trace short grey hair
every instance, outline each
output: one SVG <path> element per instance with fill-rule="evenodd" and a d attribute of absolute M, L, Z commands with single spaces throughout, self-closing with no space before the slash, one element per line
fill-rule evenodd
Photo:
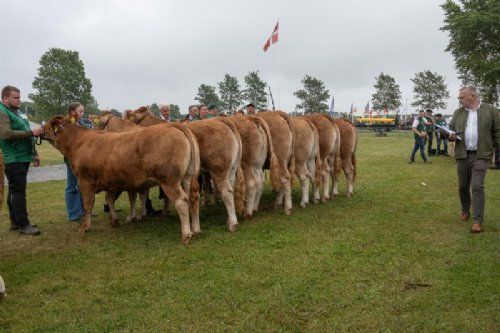
<path fill-rule="evenodd" d="M 158 105 L 160 110 L 163 108 L 168 107 L 169 110 L 171 108 L 169 103 L 162 103 Z"/>
<path fill-rule="evenodd" d="M 460 91 L 464 90 L 468 90 L 469 91 L 475 96 L 478 98 L 479 98 L 479 92 L 478 88 L 474 85 L 470 84 L 467 84 L 460 88 Z"/>

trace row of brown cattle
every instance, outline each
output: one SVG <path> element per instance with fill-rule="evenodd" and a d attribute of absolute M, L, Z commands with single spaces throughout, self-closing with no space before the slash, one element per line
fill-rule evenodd
<path fill-rule="evenodd" d="M 78 180 L 84 203 L 85 215 L 80 232 L 89 231 L 95 193 L 106 190 L 106 200 L 111 209 L 110 217 L 112 225 L 117 225 L 118 220 L 114 209 L 115 193 L 125 190 L 129 192 L 130 210 L 127 221 L 142 217 L 145 213 L 144 203 L 150 187 L 159 184 L 178 212 L 181 222 L 182 242 L 188 243 L 191 237 L 201 231 L 199 219 L 199 172 L 206 172 L 212 180 L 217 194 L 223 201 L 228 213 L 227 223 L 229 231 L 234 231 L 237 224 L 237 212 L 248 218 L 257 212 L 264 185 L 264 169 L 270 169 L 271 187 L 276 191 L 275 208 L 284 204 L 285 213 L 290 215 L 292 208 L 291 191 L 294 173 L 298 178 L 302 191 L 301 207 L 305 207 L 309 201 L 309 182 L 313 187 L 313 202 L 325 201 L 337 194 L 338 175 L 342 169 L 347 177 L 347 196 L 352 196 L 356 169 L 355 153 L 357 141 L 356 128 L 346 120 L 334 120 L 325 115 L 318 114 L 301 117 L 290 117 L 282 111 L 263 112 L 253 116 L 241 115 L 215 118 L 188 123 L 168 123 L 152 115 L 146 107 L 126 113 L 126 120 L 105 112 L 93 119 L 97 130 L 90 130 L 76 125 L 59 116 L 52 119 L 44 127 L 44 138 L 49 141 L 68 158 Z M 137 214 L 135 208 L 136 194 L 140 194 L 143 204 L 141 212 Z M 333 184 L 330 192 L 329 177 Z"/>

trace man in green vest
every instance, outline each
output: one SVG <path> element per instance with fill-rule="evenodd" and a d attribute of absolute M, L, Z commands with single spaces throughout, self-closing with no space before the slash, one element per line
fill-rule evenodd
<path fill-rule="evenodd" d="M 473 209 L 473 221 L 471 233 L 479 233 L 483 231 L 482 226 L 485 200 L 484 189 L 484 181 L 489 162 L 492 158 L 494 146 L 500 146 L 500 116 L 497 108 L 489 104 L 481 103 L 476 86 L 468 85 L 460 89 L 459 98 L 460 108 L 456 110 L 450 124 L 450 129 L 462 133 L 458 135 L 454 134 L 450 136 L 449 141 L 456 141 L 455 151 L 461 206 L 461 220 L 465 221 L 469 219 L 471 204 Z M 457 136 L 462 139 L 457 141 Z M 472 203 L 471 200 L 471 190 L 472 192 Z"/>
<path fill-rule="evenodd" d="M 448 139 L 446 135 L 447 134 L 440 130 L 436 130 L 436 138 L 437 144 L 436 153 L 437 155 L 441 155 L 441 143 L 443 143 L 443 155 L 448 156 Z M 437 113 L 436 116 L 435 120 L 435 124 L 440 126 L 447 127 L 447 126 L 446 122 L 441 113 Z"/>
<path fill-rule="evenodd" d="M 425 117 L 427 120 L 425 124 L 426 126 L 427 140 L 427 150 L 428 156 L 430 156 L 435 155 L 434 150 L 432 147 L 433 146 L 433 142 L 435 127 L 434 129 L 435 120 L 433 116 L 433 112 L 432 109 L 428 109 L 427 108 Z"/>
<path fill-rule="evenodd" d="M 427 136 L 426 131 L 426 127 L 425 123 L 426 123 L 425 113 L 422 109 L 419 112 L 418 118 L 415 118 L 412 126 L 412 130 L 414 133 L 414 138 L 415 142 L 414 147 L 412 151 L 410 159 L 410 163 L 415 163 L 415 155 L 418 149 L 425 164 L 426 163 L 432 163 L 425 157 L 425 139 Z"/>
<path fill-rule="evenodd" d="M 39 235 L 40 231 L 36 225 L 31 225 L 28 219 L 28 215 L 26 205 L 26 194 L 27 174 L 30 163 L 34 162 L 35 167 L 39 166 L 40 160 L 35 149 L 34 138 L 40 136 L 44 130 L 41 127 L 30 130 L 29 123 L 26 115 L 19 112 L 20 102 L 20 90 L 12 86 L 7 86 L 2 89 L 1 96 L 2 101 L 0 104 L 0 147 L 4 155 L 5 173 L 7 177 L 9 184 L 8 196 L 7 201 L 11 223 L 10 230 L 13 231 L 19 230 L 20 233 L 26 235 Z"/>

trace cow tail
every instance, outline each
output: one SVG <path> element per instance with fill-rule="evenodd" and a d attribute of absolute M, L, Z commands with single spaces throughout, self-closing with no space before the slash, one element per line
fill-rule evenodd
<path fill-rule="evenodd" d="M 248 116 L 248 120 L 249 119 L 253 121 L 259 126 L 263 129 L 266 135 L 268 143 L 268 157 L 270 164 L 270 176 L 271 188 L 274 190 L 278 190 L 280 186 L 280 175 L 279 162 L 275 152 L 269 127 L 267 123 L 262 118 L 255 116 Z"/>
<path fill-rule="evenodd" d="M 322 162 L 320 154 L 319 143 L 319 134 L 316 127 L 315 126 L 309 119 L 305 118 L 302 118 L 307 121 L 310 127 L 313 132 L 314 138 L 314 144 L 316 152 L 316 156 L 315 160 L 316 168 L 314 178 L 315 185 L 319 187 L 321 185 L 325 167 Z"/>
<path fill-rule="evenodd" d="M 288 164 L 288 168 L 290 175 L 290 181 L 292 187 L 294 184 L 294 178 L 296 166 L 295 163 L 295 157 L 294 153 L 295 141 L 295 131 L 293 125 L 292 125 L 289 117 L 286 113 L 282 112 L 279 111 L 281 115 L 288 124 L 290 130 L 292 135 L 292 140 L 291 144 L 291 148 L 292 146 L 290 159 Z"/>
<path fill-rule="evenodd" d="M 235 184 L 233 189 L 235 205 L 235 209 L 238 214 L 242 214 L 244 210 L 246 193 L 245 181 L 244 174 L 241 167 L 242 149 L 242 144 L 241 135 L 232 121 L 226 117 L 219 117 L 215 119 L 217 119 L 229 127 L 235 136 L 238 146 L 238 151 L 236 164 L 237 168 L 236 173 L 236 179 Z"/>
<path fill-rule="evenodd" d="M 199 184 L 198 179 L 200 168 L 200 155 L 198 143 L 194 135 L 184 124 L 180 123 L 170 123 L 170 126 L 174 127 L 182 132 L 186 136 L 188 140 L 190 145 L 191 155 L 189 166 L 189 172 L 191 175 L 190 187 L 189 200 L 195 207 L 199 205 L 199 194 L 200 188 Z"/>
<path fill-rule="evenodd" d="M 244 211 L 245 201 L 245 191 L 246 193 L 245 179 L 243 171 L 240 165 L 238 168 L 236 174 L 236 179 L 234 191 L 235 211 L 236 209 L 237 214 L 242 215 L 243 215 Z"/>

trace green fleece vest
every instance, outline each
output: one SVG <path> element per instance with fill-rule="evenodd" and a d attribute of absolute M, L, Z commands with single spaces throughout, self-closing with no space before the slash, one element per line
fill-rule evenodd
<path fill-rule="evenodd" d="M 424 118 L 420 118 L 420 117 L 416 120 L 418 120 L 418 124 L 416 128 L 418 132 L 424 132 L 426 131 L 426 127 L 425 123 L 426 121 L 424 116 Z M 419 136 L 418 135 L 414 133 L 414 138 L 419 138 Z"/>
<path fill-rule="evenodd" d="M 34 138 L 33 137 L 17 140 L 0 139 L 0 147 L 4 156 L 4 164 L 7 164 L 17 162 L 33 162 L 35 151 Z M 0 112 L 6 113 L 10 120 L 11 130 L 21 130 L 26 131 L 30 130 L 28 119 L 23 119 L 22 117 L 0 103 Z"/>

